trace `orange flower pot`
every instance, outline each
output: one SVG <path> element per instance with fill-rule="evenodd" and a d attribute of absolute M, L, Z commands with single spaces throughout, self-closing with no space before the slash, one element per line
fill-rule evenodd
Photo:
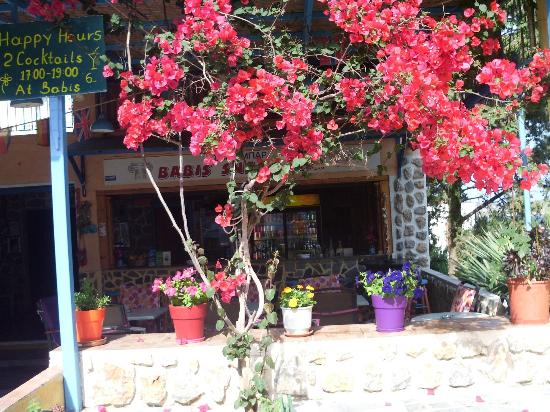
<path fill-rule="evenodd" d="M 177 306 L 169 305 L 169 311 L 173 322 L 176 335 L 176 341 L 180 344 L 194 343 L 202 341 L 205 339 L 204 330 L 204 323 L 207 312 L 207 304 L 203 303 L 192 307 Z"/>
<path fill-rule="evenodd" d="M 76 317 L 77 342 L 81 343 L 95 341 L 102 338 L 102 331 L 105 314 L 105 307 L 100 309 L 84 311 L 76 310 Z"/>
<path fill-rule="evenodd" d="M 524 278 L 508 279 L 509 296 L 510 300 L 510 314 L 511 322 L 515 324 L 542 324 L 550 322 L 550 280 L 529 282 Z"/>

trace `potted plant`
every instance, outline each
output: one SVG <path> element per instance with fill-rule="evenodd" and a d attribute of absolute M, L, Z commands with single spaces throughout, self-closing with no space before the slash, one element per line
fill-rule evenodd
<path fill-rule="evenodd" d="M 303 336 L 311 333 L 312 317 L 312 309 L 316 302 L 313 300 L 314 296 L 314 289 L 311 285 L 306 286 L 298 285 L 295 287 L 286 287 L 282 290 L 279 302 L 282 311 L 284 328 L 286 336 Z"/>
<path fill-rule="evenodd" d="M 177 271 L 173 277 L 169 277 L 165 280 L 159 279 L 155 279 L 152 288 L 153 292 L 163 292 L 170 300 L 169 310 L 174 326 L 177 342 L 183 344 L 199 342 L 204 340 L 204 322 L 207 312 L 207 285 L 203 282 L 198 283 L 194 276 L 196 272 L 194 268 L 188 268 L 181 271 Z"/>
<path fill-rule="evenodd" d="M 375 313 L 376 327 L 377 331 L 382 332 L 396 332 L 404 330 L 404 326 L 405 312 L 409 298 L 419 298 L 422 293 L 420 286 L 420 274 L 419 270 L 414 270 L 409 263 L 405 263 L 400 271 L 391 269 L 386 272 L 371 272 L 371 271 L 360 273 L 359 282 L 368 295 L 372 296 L 372 301 Z"/>
<path fill-rule="evenodd" d="M 105 316 L 105 308 L 110 302 L 110 297 L 99 293 L 94 287 L 92 281 L 86 278 L 81 282 L 81 290 L 74 295 L 76 310 L 76 318 L 77 340 L 80 343 L 96 341 L 100 340 L 102 336 L 103 323 Z"/>
<path fill-rule="evenodd" d="M 528 233 L 519 233 L 511 239 L 510 247 L 505 255 L 503 265 L 504 272 L 509 276 L 508 283 L 511 322 L 517 324 L 537 324 L 548 323 L 550 319 L 549 311 L 550 293 L 550 236 L 548 228 L 543 225 L 538 225 Z"/>

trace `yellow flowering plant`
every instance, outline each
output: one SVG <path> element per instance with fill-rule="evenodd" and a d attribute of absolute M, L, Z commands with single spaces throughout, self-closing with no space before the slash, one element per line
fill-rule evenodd
<path fill-rule="evenodd" d="M 309 307 L 315 305 L 316 301 L 312 299 L 314 299 L 314 288 L 310 286 L 297 285 L 296 287 L 286 287 L 282 290 L 281 295 L 279 301 L 281 307 L 286 308 L 294 308 Z"/>

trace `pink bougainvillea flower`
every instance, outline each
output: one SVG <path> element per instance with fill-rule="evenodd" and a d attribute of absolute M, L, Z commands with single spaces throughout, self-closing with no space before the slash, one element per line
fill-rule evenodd
<path fill-rule="evenodd" d="M 105 78 L 111 77 L 115 74 L 114 73 L 112 69 L 109 65 L 104 65 L 103 69 L 103 73 L 102 73 Z"/>
<path fill-rule="evenodd" d="M 468 18 L 472 16 L 473 14 L 474 16 L 475 10 L 472 8 L 469 8 L 465 9 L 463 13 L 466 18 Z"/>
<path fill-rule="evenodd" d="M 332 130 L 334 130 L 333 131 L 338 129 L 338 126 L 336 122 L 332 119 L 327 123 L 327 129 Z"/>
<path fill-rule="evenodd" d="M 271 174 L 270 170 L 268 166 L 263 166 L 259 171 L 257 175 L 256 180 L 259 183 L 263 183 L 268 180 Z"/>

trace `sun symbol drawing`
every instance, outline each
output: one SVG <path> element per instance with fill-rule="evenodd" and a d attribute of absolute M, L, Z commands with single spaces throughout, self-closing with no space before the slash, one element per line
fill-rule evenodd
<path fill-rule="evenodd" d="M 13 79 L 9 74 L 6 73 L 1 76 L 0 77 L 0 89 L 2 93 L 5 93 L 4 87 L 7 87 Z"/>

